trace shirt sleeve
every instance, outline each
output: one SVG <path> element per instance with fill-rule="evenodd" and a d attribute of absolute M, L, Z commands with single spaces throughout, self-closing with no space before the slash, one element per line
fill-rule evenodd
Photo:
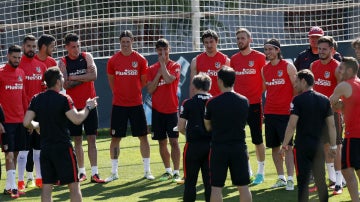
<path fill-rule="evenodd" d="M 290 105 L 290 114 L 298 115 L 299 117 L 300 109 L 299 111 L 299 106 L 297 100 L 298 100 L 297 97 L 294 97 Z"/>
<path fill-rule="evenodd" d="M 188 103 L 188 99 L 187 99 L 185 100 L 184 100 L 180 108 L 180 116 L 179 114 L 180 118 L 182 118 L 188 120 L 189 114 Z"/>
<path fill-rule="evenodd" d="M 64 105 L 65 112 L 66 112 L 74 108 L 74 103 L 72 99 L 69 95 L 65 95 L 66 99 L 66 101 Z"/>
<path fill-rule="evenodd" d="M 141 60 L 139 60 L 140 70 L 140 75 L 147 75 L 148 67 L 148 61 L 145 59 L 147 58 L 141 57 Z"/>
<path fill-rule="evenodd" d="M 332 109 L 331 106 L 330 102 L 327 98 L 326 106 L 327 108 L 326 117 L 330 116 L 334 114 Z"/>

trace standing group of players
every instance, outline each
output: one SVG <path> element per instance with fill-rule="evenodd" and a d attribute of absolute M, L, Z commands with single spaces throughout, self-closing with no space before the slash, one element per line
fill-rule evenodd
<path fill-rule="evenodd" d="M 285 187 L 286 190 L 294 190 L 294 184 L 293 175 L 295 166 L 297 171 L 299 194 L 298 201 L 307 201 L 309 192 L 315 191 L 319 188 L 320 201 L 328 201 L 328 193 L 324 178 L 325 172 L 321 172 L 321 168 L 313 167 L 320 162 L 326 163 L 329 175 L 329 188 L 333 190 L 334 195 L 341 194 L 347 182 L 352 200 L 358 201 L 357 181 L 354 175 L 354 170 L 359 171 L 355 142 L 342 151 L 342 107 L 335 106 L 339 98 L 353 100 L 348 94 L 344 97 L 340 92 L 331 98 L 334 112 L 332 127 L 327 130 L 325 116 L 319 122 L 296 126 L 307 127 L 314 130 L 310 134 L 297 132 L 293 151 L 293 133 L 289 132 L 285 140 L 285 131 L 292 131 L 287 128 L 294 118 L 289 122 L 290 114 L 298 118 L 298 109 L 291 108 L 294 96 L 309 90 L 318 92 L 324 95 L 330 107 L 329 99 L 338 83 L 350 78 L 355 80 L 351 87 L 356 87 L 357 62 L 355 58 L 345 57 L 343 63 L 340 54 L 336 52 L 337 44 L 331 36 L 324 36 L 324 31 L 319 27 L 312 27 L 309 32 L 310 48 L 300 53 L 295 62 L 295 66 L 282 58 L 279 40 L 273 39 L 267 40 L 264 45 L 264 54 L 250 48 L 251 34 L 248 30 L 242 28 L 236 31 L 237 43 L 240 51 L 232 56 L 230 60 L 216 49 L 218 37 L 214 31 L 209 30 L 204 32 L 202 39 L 206 51 L 194 58 L 191 64 L 191 78 L 194 78 L 190 91 L 198 92 L 191 99 L 184 102 L 180 111 L 179 130 L 186 134 L 187 142 L 184 151 L 184 168 L 185 180 L 184 201 L 194 201 L 196 180 L 198 171 L 202 170 L 206 201 L 218 201 L 221 197 L 221 189 L 224 185 L 227 167 L 229 167 L 233 184 L 238 186 L 241 201 L 249 201 L 248 188 L 248 180 L 245 176 L 252 178 L 253 174 L 249 166 L 247 172 L 239 165 L 233 162 L 241 161 L 244 166 L 244 162 L 239 154 L 234 160 L 229 153 L 223 153 L 221 161 L 216 158 L 217 152 L 218 138 L 226 141 L 222 151 L 231 150 L 233 144 L 238 143 L 237 139 L 226 137 L 236 125 L 229 126 L 224 121 L 232 123 L 232 119 L 241 119 L 244 115 L 251 132 L 252 141 L 255 146 L 258 165 L 258 170 L 252 181 L 252 185 L 262 184 L 265 178 L 264 171 L 265 149 L 262 137 L 262 119 L 264 115 L 266 147 L 271 148 L 273 160 L 279 178 L 271 188 Z M 220 94 L 216 84 L 222 86 L 224 79 L 218 74 L 225 68 L 222 66 L 230 66 L 233 70 L 236 78 L 233 84 L 233 91 L 245 96 L 250 104 L 248 113 L 239 113 L 235 116 L 228 112 L 226 105 L 218 109 L 222 115 L 227 114 L 222 120 L 212 121 L 209 111 L 209 104 L 215 102 L 205 94 L 207 89 L 211 95 L 215 96 L 214 100 L 224 99 L 226 90 Z M 199 85 L 199 80 L 208 80 L 204 78 L 196 78 L 203 73 L 211 77 L 212 85 L 210 89 L 204 88 L 204 84 Z M 311 169 L 314 169 L 315 186 L 309 190 L 309 185 Z M 322 155 L 317 156 L 317 152 L 310 154 L 309 160 L 306 155 L 315 146 L 321 149 Z M 228 126 L 227 130 L 214 131 L 210 125 Z M 355 115 L 345 114 L 345 125 L 353 125 L 347 117 L 355 117 L 357 112 L 353 111 Z M 264 111 L 262 114 L 262 94 L 266 90 Z M 304 77 L 309 78 L 309 83 L 303 87 L 299 84 L 301 80 L 305 81 Z M 206 143 L 211 142 L 211 146 L 204 147 L 199 143 L 199 139 Z M 349 131 L 345 130 L 345 139 L 353 138 L 357 135 L 347 135 Z M 284 174 L 283 164 L 284 160 L 287 170 L 287 180 Z M 355 40 L 352 47 L 356 50 L 359 40 Z M 229 106 L 236 112 L 236 106 L 235 102 Z M 202 119 L 205 119 L 205 128 L 199 129 L 202 125 Z M 203 154 L 207 152 L 211 154 L 209 160 Z M 342 174 L 341 169 L 346 173 L 344 180 Z M 315 129 L 320 124 L 320 133 Z M 205 110 L 205 115 L 201 116 L 201 110 Z M 239 129 L 238 138 L 243 133 Z M 216 164 L 210 161 L 217 159 Z M 210 174 L 203 173 L 208 169 Z M 353 181 L 350 186 L 348 180 Z M 202 107 L 197 110 L 195 106 Z M 200 147 L 204 149 L 199 152 Z M 300 153 L 305 150 L 307 153 Z M 236 149 L 241 150 L 241 146 Z"/>
<path fill-rule="evenodd" d="M 152 96 L 152 140 L 158 140 L 160 153 L 166 171 L 159 180 L 173 180 L 180 183 L 180 150 L 178 140 L 178 131 L 174 130 L 175 125 L 186 137 L 183 159 L 185 186 L 183 200 L 193 202 L 196 198 L 196 185 L 199 169 L 202 170 L 206 201 L 217 201 L 222 198 L 221 189 L 224 185 L 227 170 L 229 165 L 233 183 L 238 187 L 242 201 L 252 201 L 248 185 L 251 180 L 254 185 L 263 183 L 265 179 L 265 147 L 262 136 L 262 121 L 265 116 L 265 132 L 266 146 L 272 149 L 272 155 L 278 176 L 273 188 L 284 187 L 288 190 L 294 190 L 294 155 L 292 149 L 292 141 L 281 150 L 290 113 L 290 104 L 295 94 L 294 87 L 298 70 L 311 68 L 315 81 L 314 89 L 330 97 L 337 83 L 343 79 L 338 62 L 334 59 L 336 43 L 331 37 L 325 37 L 322 28 L 314 27 L 309 31 L 310 49 L 299 55 L 295 63 L 296 67 L 282 58 L 279 41 L 275 39 L 267 40 L 264 45 L 265 54 L 251 48 L 251 33 L 245 28 L 237 29 L 236 36 L 239 52 L 229 58 L 217 50 L 218 36 L 216 32 L 208 30 L 203 33 L 202 38 L 205 51 L 194 58 L 191 64 L 191 72 L 190 99 L 184 101 L 180 108 L 180 119 L 177 115 L 178 101 L 176 93 L 180 77 L 180 65 L 169 59 L 170 46 L 166 39 L 158 39 L 155 47 L 159 57 L 158 62 L 149 67 L 145 58 L 131 48 L 134 38 L 131 32 L 127 30 L 121 33 L 120 40 L 121 50 L 109 59 L 107 66 L 108 79 L 113 96 L 113 105 L 111 117 L 111 135 L 110 152 L 112 168 L 110 177 L 104 180 L 98 177 L 96 139 L 98 121 L 94 83 L 97 77 L 97 70 L 91 54 L 80 51 L 80 40 L 76 34 L 66 34 L 64 42 L 68 54 L 60 60 L 58 74 L 56 68 L 50 68 L 46 85 L 50 89 L 61 90 L 63 86 L 71 98 L 65 112 L 66 116 L 73 122 L 64 134 L 74 136 L 75 148 L 69 155 L 76 153 L 74 172 L 75 176 L 67 176 L 57 168 L 53 170 L 40 160 L 40 149 L 49 149 L 49 138 L 40 139 L 37 122 L 45 119 L 36 119 L 36 115 L 43 113 L 36 104 L 41 103 L 40 98 L 31 101 L 32 97 L 46 89 L 43 76 L 49 67 L 57 65 L 51 54 L 55 46 L 55 40 L 52 36 L 44 35 L 38 39 L 39 53 L 35 54 L 36 45 L 34 37 L 29 35 L 24 38 L 21 58 L 21 48 L 15 45 L 10 47 L 8 53 L 8 63 L 0 70 L 0 101 L 5 113 L 0 129 L 3 134 L 2 143 L 6 156 L 7 181 L 4 193 L 16 199 L 25 190 L 24 173 L 29 147 L 29 137 L 38 139 L 32 143 L 33 157 L 36 169 L 36 185 L 43 188 L 43 195 L 48 198 L 53 184 L 74 184 L 70 189 L 71 199 L 80 199 L 79 182 L 86 180 L 82 143 L 82 127 L 84 127 L 88 143 L 88 153 L 91 165 L 91 182 L 104 183 L 118 179 L 118 159 L 120 151 L 120 139 L 126 136 L 126 130 L 129 121 L 133 136 L 139 137 L 144 166 L 144 178 L 154 180 L 150 167 L 150 148 L 147 136 L 148 132 L 142 101 L 141 91 L 144 86 Z M 324 150 L 337 149 L 335 160 L 335 171 L 329 171 L 334 167 L 332 155 L 326 158 L 330 178 L 334 183 L 334 194 L 340 194 L 342 190 L 341 159 L 341 114 L 339 110 L 335 121 L 338 125 L 336 147 L 330 145 L 331 140 L 327 139 L 322 140 L 325 145 Z M 248 162 L 244 128 L 246 123 L 249 125 L 253 144 L 255 144 L 258 169 L 254 179 L 251 167 Z M 18 159 L 19 182 L 16 186 L 15 173 L 15 159 Z M 285 151 L 285 161 L 288 177 L 284 176 L 283 159 L 278 155 Z M 266 89 L 266 102 L 263 113 L 262 94 Z M 78 111 L 82 114 L 81 121 L 72 117 Z M 58 79 L 61 83 L 51 82 L 51 74 Z M 22 125 L 24 120 L 25 125 L 33 135 L 26 133 Z M 173 162 L 173 171 L 170 164 L 170 158 Z M 29 182 L 34 178 L 29 174 Z M 171 151 L 166 147 L 170 143 Z M 40 171 L 43 166 L 48 169 Z M 305 177 L 307 182 L 310 175 Z"/>

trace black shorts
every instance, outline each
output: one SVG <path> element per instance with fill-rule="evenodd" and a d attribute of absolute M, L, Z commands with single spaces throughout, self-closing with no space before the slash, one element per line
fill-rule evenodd
<path fill-rule="evenodd" d="M 341 158 L 342 156 L 342 161 L 341 166 L 342 164 L 342 169 L 350 168 L 351 167 L 355 169 L 356 170 L 360 169 L 360 138 L 345 138 L 343 142 L 342 149 Z"/>
<path fill-rule="evenodd" d="M 29 150 L 29 146 L 30 138 L 29 134 L 26 130 L 22 123 L 4 123 L 3 125 L 5 129 L 6 133 L 2 134 L 2 148 L 4 152 L 9 152 L 22 151 Z"/>
<path fill-rule="evenodd" d="M 336 133 L 336 144 L 338 145 L 342 144 L 342 140 L 343 126 L 343 117 L 341 113 L 335 112 L 334 113 L 334 118 Z M 324 127 L 322 136 L 323 138 L 324 143 L 328 143 L 330 142 L 328 128 L 326 124 L 326 127 Z"/>
<path fill-rule="evenodd" d="M 68 184 L 79 181 L 78 177 L 78 173 L 77 162 L 75 152 L 71 145 L 65 145 L 59 144 L 61 145 L 55 145 L 48 148 L 42 149 L 40 153 L 40 164 L 43 184 L 53 184 L 60 180 L 60 184 Z"/>
<path fill-rule="evenodd" d="M 98 123 L 98 113 L 97 108 L 90 110 L 88 117 L 84 120 L 82 124 L 78 125 L 76 125 L 71 122 L 70 121 L 69 127 L 70 135 L 73 136 L 82 136 L 82 130 L 84 126 L 85 135 L 97 135 Z M 81 110 L 80 108 L 79 112 Z"/>
<path fill-rule="evenodd" d="M 180 134 L 172 129 L 176 126 L 177 126 L 178 118 L 177 113 L 166 114 L 162 113 L 159 112 L 154 109 L 152 109 L 152 129 L 153 133 L 152 138 L 154 140 L 163 140 L 167 138 L 167 137 L 172 138 L 178 138 Z"/>
<path fill-rule="evenodd" d="M 217 187 L 223 187 L 227 176 L 227 171 L 229 168 L 230 172 L 231 178 L 233 185 L 240 186 L 248 185 L 250 182 L 248 164 L 248 156 L 247 149 L 245 144 L 239 144 L 233 143 L 235 144 L 216 144 L 211 146 L 210 157 L 210 173 L 211 185 Z"/>
<path fill-rule="evenodd" d="M 29 149 L 41 150 L 40 149 L 40 135 L 34 130 L 32 134 L 30 136 Z"/>
<path fill-rule="evenodd" d="M 253 144 L 258 145 L 262 143 L 263 143 L 262 130 L 262 116 L 263 116 L 262 112 L 262 108 L 261 103 L 256 103 L 258 104 L 250 104 L 249 109 L 249 111 L 247 121 L 248 125 L 250 129 L 252 141 Z"/>
<path fill-rule="evenodd" d="M 265 121 L 264 119 L 265 125 L 265 132 L 266 146 L 270 148 L 272 148 L 279 147 L 284 139 L 286 129 L 289 119 L 289 115 L 283 115 L 265 114 Z M 293 145 L 293 138 L 292 138 L 289 144 L 289 145 Z"/>
<path fill-rule="evenodd" d="M 122 137 L 126 137 L 127 128 L 128 124 L 128 121 L 130 121 L 131 130 L 132 132 L 132 136 L 136 137 L 143 136 L 147 135 L 147 126 L 146 119 L 143 106 L 141 105 L 136 106 L 128 107 L 117 106 L 113 105 L 111 119 L 111 136 L 120 138 Z"/>

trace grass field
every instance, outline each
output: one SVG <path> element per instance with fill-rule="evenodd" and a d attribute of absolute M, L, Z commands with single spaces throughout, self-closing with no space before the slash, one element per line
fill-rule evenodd
<path fill-rule="evenodd" d="M 150 181 L 143 179 L 143 167 L 139 147 L 139 142 L 137 138 L 127 137 L 121 141 L 121 148 L 119 162 L 119 179 L 115 181 L 105 184 L 92 184 L 89 179 L 81 184 L 81 188 L 83 197 L 83 201 L 112 201 L 116 202 L 123 201 L 129 202 L 138 201 L 162 201 L 167 202 L 182 201 L 183 186 L 170 182 L 161 182 L 156 179 L 154 181 Z M 265 183 L 250 188 L 253 196 L 253 201 L 284 202 L 297 201 L 297 189 L 295 185 L 295 191 L 287 191 L 283 188 L 275 189 L 270 188 L 277 178 L 276 172 L 271 159 L 271 150 L 267 148 L 266 153 L 265 176 Z M 97 139 L 98 153 L 98 167 L 102 178 L 106 178 L 110 174 L 111 166 L 109 154 L 109 149 L 110 139 L 107 130 L 101 130 Z M 158 151 L 158 146 L 156 141 L 152 141 L 149 136 L 151 148 L 151 168 L 153 175 L 157 178 L 165 171 Z M 238 193 L 236 187 L 232 186 L 228 175 L 227 181 L 223 191 L 224 200 L 229 202 L 238 201 Z M 69 201 L 69 194 L 66 186 L 55 186 L 53 192 L 53 197 L 54 201 Z M 40 189 L 36 188 L 27 190 L 26 195 L 19 198 L 18 201 L 40 201 Z M 249 136 L 249 132 L 247 132 L 248 137 L 247 139 L 253 171 L 256 172 L 257 166 L 254 149 Z M 330 198 L 329 201 L 351 201 L 347 190 L 345 187 L 343 195 L 333 196 L 331 191 L 329 191 Z M 204 201 L 202 183 L 199 177 L 198 188 L 197 201 Z M 2 178 L 0 181 L 0 187 L 2 190 L 5 186 L 6 171 L 3 164 L 2 169 Z M 85 162 L 88 179 L 91 174 L 89 162 L 86 155 Z M 12 201 L 11 197 L 0 194 L 0 201 Z M 186 140 L 182 135 L 179 140 L 182 149 Z M 316 194 L 310 194 L 310 201 L 318 201 Z M 84 140 L 84 150 L 87 151 L 87 144 Z M 2 163 L 4 163 L 4 155 L 1 155 Z"/>

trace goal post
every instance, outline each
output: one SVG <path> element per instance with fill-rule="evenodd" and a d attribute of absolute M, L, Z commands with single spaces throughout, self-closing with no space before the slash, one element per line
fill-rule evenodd
<path fill-rule="evenodd" d="M 11 0 L 0 2 L 1 9 L 0 22 L 0 63 L 6 62 L 6 56 L 7 48 L 13 44 L 21 44 L 23 38 L 27 33 L 39 37 L 44 33 L 54 35 L 57 40 L 57 49 L 53 57 L 58 58 L 64 55 L 63 37 L 69 32 L 74 32 L 80 35 L 82 49 L 93 53 L 94 58 L 107 58 L 120 49 L 118 37 L 121 31 L 128 29 L 132 31 L 135 37 L 134 49 L 145 55 L 154 54 L 154 45 L 157 39 L 163 37 L 168 39 L 172 48 L 172 53 L 199 51 L 203 50 L 200 38 L 202 31 L 213 28 L 220 35 L 219 49 L 236 49 L 235 31 L 240 27 L 245 27 L 252 32 L 253 42 L 252 47 L 261 47 L 267 38 L 278 38 L 282 45 L 308 44 L 307 33 L 311 26 L 321 26 L 327 35 L 331 35 L 339 42 L 345 42 L 350 41 L 359 36 L 360 30 L 360 2 L 356 0 L 243 0 L 225 0 L 221 1 L 205 0 L 105 0 L 101 1 L 85 0 Z"/>

